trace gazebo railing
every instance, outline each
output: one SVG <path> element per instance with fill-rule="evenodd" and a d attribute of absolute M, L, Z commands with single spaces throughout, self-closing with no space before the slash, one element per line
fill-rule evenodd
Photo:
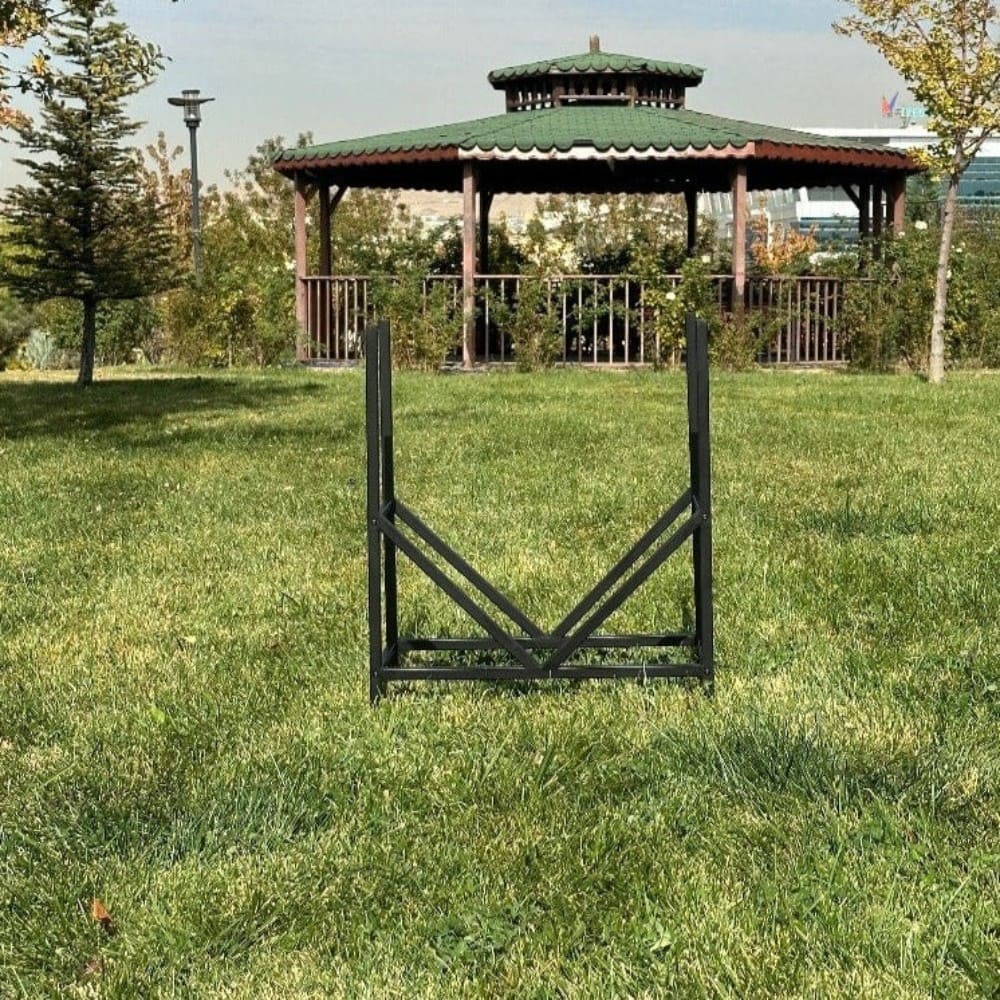
<path fill-rule="evenodd" d="M 664 355 L 669 359 L 674 345 L 662 345 L 658 341 L 646 284 L 636 277 L 625 275 L 564 274 L 541 279 L 517 275 L 479 275 L 476 280 L 478 322 L 475 352 L 479 360 L 504 363 L 514 360 L 515 351 L 503 318 L 517 307 L 524 281 L 543 281 L 546 306 L 560 334 L 560 361 L 593 366 L 647 364 Z M 842 317 L 845 282 L 838 278 L 822 276 L 748 277 L 743 298 L 747 317 L 766 316 L 767 341 L 760 352 L 760 362 L 775 364 L 838 364 L 847 359 Z M 396 280 L 392 277 L 348 275 L 304 277 L 306 320 L 304 360 L 315 363 L 335 363 L 359 359 L 363 353 L 363 330 L 380 319 L 375 285 Z M 450 290 L 447 298 L 455 312 L 461 309 L 461 277 L 454 275 L 432 275 L 423 280 L 424 296 L 435 285 L 443 284 Z M 732 309 L 732 276 L 715 274 L 712 279 L 714 301 L 721 315 Z M 664 275 L 657 283 L 659 293 L 678 292 L 681 275 Z"/>

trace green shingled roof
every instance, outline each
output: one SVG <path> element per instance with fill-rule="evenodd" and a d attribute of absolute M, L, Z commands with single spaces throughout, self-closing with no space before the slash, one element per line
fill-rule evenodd
<path fill-rule="evenodd" d="M 601 152 L 634 150 L 655 151 L 742 147 L 753 141 L 852 150 L 873 150 L 905 157 L 905 153 L 881 146 L 714 116 L 689 110 L 646 107 L 604 106 L 580 107 L 572 106 L 503 114 L 470 121 L 284 150 L 276 157 L 275 164 L 280 170 L 283 161 L 304 161 L 373 156 L 383 154 L 456 150 L 565 152 L 575 147 L 593 148 Z"/>
<path fill-rule="evenodd" d="M 602 52 L 589 52 L 492 70 L 487 77 L 493 85 L 513 80 L 560 73 L 601 73 L 606 72 L 629 73 L 644 73 L 682 78 L 697 82 L 702 80 L 704 73 L 702 68 L 684 63 L 653 60 L 635 56 Z"/>

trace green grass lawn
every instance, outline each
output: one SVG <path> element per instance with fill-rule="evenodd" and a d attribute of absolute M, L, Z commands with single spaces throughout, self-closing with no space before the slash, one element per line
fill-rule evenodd
<path fill-rule="evenodd" d="M 129 997 L 998 997 L 1000 982 L 1000 376 L 956 375 L 939 391 L 910 378 L 775 374 L 713 377 L 718 681 L 714 700 L 683 684 L 397 687 L 376 711 L 367 702 L 362 375 L 296 372 L 240 375 L 111 377 L 83 395 L 63 381 L 0 376 L 0 997 L 90 996 Z M 533 615 L 551 624 L 684 487 L 684 379 L 674 374 L 563 372 L 396 378 L 399 494 Z M 685 616 L 690 560 L 676 558 L 609 623 L 616 628 L 675 630 Z M 410 568 L 402 569 L 404 627 L 463 633 L 463 618 Z M 91 898 L 102 899 L 118 926 L 112 937 L 90 918 Z"/>

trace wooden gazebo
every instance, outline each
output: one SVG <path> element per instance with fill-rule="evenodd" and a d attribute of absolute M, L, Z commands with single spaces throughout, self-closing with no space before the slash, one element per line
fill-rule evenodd
<path fill-rule="evenodd" d="M 488 75 L 491 85 L 505 93 L 506 113 L 482 119 L 281 151 L 273 166 L 295 182 L 296 309 L 300 325 L 306 327 L 307 207 L 311 198 L 319 198 L 320 272 L 331 275 L 331 219 L 344 193 L 351 187 L 461 192 L 463 197 L 463 363 L 470 367 L 475 359 L 475 280 L 488 272 L 488 222 L 492 197 L 499 193 L 551 194 L 675 193 L 685 196 L 689 250 L 695 246 L 699 192 L 732 192 L 733 213 L 733 302 L 742 304 L 746 279 L 746 227 L 749 191 L 802 187 L 842 186 L 859 210 L 859 226 L 862 237 L 900 230 L 903 221 L 906 177 L 921 169 L 906 153 L 896 149 L 719 117 L 687 109 L 687 91 L 701 82 L 704 70 L 694 66 L 602 52 L 595 37 L 588 53 L 495 70 Z"/>

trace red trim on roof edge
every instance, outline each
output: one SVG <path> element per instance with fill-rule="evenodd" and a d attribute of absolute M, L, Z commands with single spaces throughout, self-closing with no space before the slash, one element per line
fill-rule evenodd
<path fill-rule="evenodd" d="M 293 160 L 277 160 L 273 165 L 278 172 L 291 174 L 297 171 L 343 167 L 354 167 L 421 162 L 451 162 L 459 160 L 459 150 L 457 146 L 449 146 L 421 150 L 391 151 L 380 153 L 350 154 L 328 157 L 301 158 Z"/>
<path fill-rule="evenodd" d="M 769 140 L 758 140 L 741 147 L 728 146 L 687 147 L 663 159 L 721 159 L 838 165 L 917 173 L 923 169 L 909 155 L 900 150 L 879 149 L 863 150 L 805 144 L 780 143 Z M 572 161 L 573 157 L 554 150 L 534 156 L 496 149 L 482 150 L 476 157 L 457 145 L 418 150 L 405 150 L 283 160 L 274 162 L 274 169 L 283 174 L 336 168 L 456 162 L 463 158 L 478 161 L 501 160 L 557 160 Z M 636 159 L 613 147 L 605 151 L 595 151 L 594 159 Z"/>
<path fill-rule="evenodd" d="M 771 140 L 759 140 L 756 144 L 756 159 L 867 167 L 884 167 L 891 170 L 905 170 L 909 172 L 918 172 L 922 169 L 908 154 L 901 150 L 880 149 L 862 150 L 855 148 L 836 147 L 807 144 L 788 144 L 775 142 Z"/>

